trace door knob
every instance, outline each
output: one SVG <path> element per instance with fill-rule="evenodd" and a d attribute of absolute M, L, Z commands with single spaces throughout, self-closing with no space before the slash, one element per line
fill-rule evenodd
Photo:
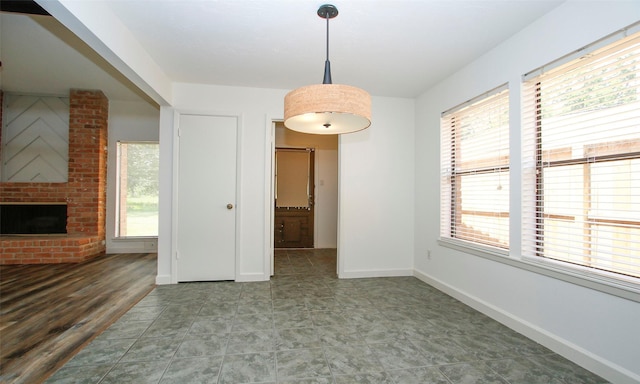
<path fill-rule="evenodd" d="M 233 208 L 233 204 L 230 204 L 230 203 L 226 205 L 227 209 L 231 210 Z"/>

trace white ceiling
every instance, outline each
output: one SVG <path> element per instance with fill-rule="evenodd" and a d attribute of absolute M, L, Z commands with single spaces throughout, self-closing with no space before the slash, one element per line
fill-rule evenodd
<path fill-rule="evenodd" d="M 282 89 L 291 89 L 322 81 L 325 56 L 326 21 L 315 14 L 322 1 L 300 0 L 207 0 L 104 0 L 172 81 L 181 82 Z M 334 83 L 358 86 L 377 96 L 414 97 L 508 38 L 564 1 L 558 0 L 343 0 L 334 3 L 341 13 L 330 21 L 330 58 Z M 102 89 L 111 100 L 133 100 L 141 97 L 141 92 L 63 26 L 49 17 L 1 13 L 1 26 L 2 88 L 6 91 L 60 94 L 70 87 Z"/>

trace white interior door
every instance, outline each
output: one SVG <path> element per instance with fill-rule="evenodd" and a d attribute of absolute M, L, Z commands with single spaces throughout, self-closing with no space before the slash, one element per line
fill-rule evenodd
<path fill-rule="evenodd" d="M 177 278 L 179 282 L 194 281 L 235 280 L 236 248 L 236 161 L 238 121 L 236 117 L 182 114 L 179 118 L 179 136 L 177 192 Z"/>

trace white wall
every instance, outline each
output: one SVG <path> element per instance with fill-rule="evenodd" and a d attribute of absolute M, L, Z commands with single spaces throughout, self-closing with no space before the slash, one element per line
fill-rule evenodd
<path fill-rule="evenodd" d="M 372 124 L 369 129 L 351 134 L 340 136 L 339 180 L 338 269 L 340 278 L 359 277 L 412 275 L 413 271 L 414 186 L 414 121 L 415 101 L 406 99 L 373 97 L 372 103 Z"/>
<path fill-rule="evenodd" d="M 339 154 L 340 222 L 338 245 L 345 272 L 342 277 L 411 274 L 413 247 L 413 152 L 414 100 L 373 97 L 373 123 L 371 129 L 341 137 Z M 270 195 L 270 133 L 273 120 L 282 120 L 285 90 L 262 89 L 186 84 L 175 84 L 173 108 L 165 107 L 161 109 L 160 136 L 161 145 L 160 230 L 157 283 L 171 283 L 171 228 L 169 224 L 172 213 L 172 147 L 166 142 L 173 137 L 173 110 L 241 115 L 240 197 L 238 203 L 240 226 L 239 281 L 269 279 L 271 242 L 269 234 L 271 200 Z"/>
<path fill-rule="evenodd" d="M 580 2 L 568 1 L 521 32 L 426 92 L 416 102 L 416 184 L 415 265 L 416 275 L 610 380 L 614 382 L 640 382 L 640 331 L 640 304 L 636 302 L 441 246 L 437 243 L 439 230 L 439 119 L 441 112 L 506 82 L 510 84 L 512 166 L 511 179 L 511 254 L 518 255 L 520 248 L 520 162 L 520 89 L 521 75 L 624 27 L 640 19 L 640 2 Z M 432 255 L 431 259 L 426 257 L 429 249 Z"/>
<path fill-rule="evenodd" d="M 315 148 L 315 194 L 314 217 L 315 222 L 314 229 L 314 248 L 337 248 L 338 183 L 338 139 L 336 135 L 315 135 L 296 132 L 285 128 L 280 122 L 275 129 L 275 142 L 277 147 Z"/>
<path fill-rule="evenodd" d="M 132 239 L 114 240 L 115 235 L 116 191 L 117 178 L 116 169 L 117 154 L 116 147 L 118 141 L 159 141 L 159 109 L 151 104 L 144 102 L 110 101 L 109 106 L 108 149 L 107 176 L 107 203 L 106 226 L 106 253 L 122 253 L 155 252 L 157 248 L 157 239 L 152 238 L 136 240 Z"/>

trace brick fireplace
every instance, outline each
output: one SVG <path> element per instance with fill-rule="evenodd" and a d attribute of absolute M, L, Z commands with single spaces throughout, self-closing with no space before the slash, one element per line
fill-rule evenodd
<path fill-rule="evenodd" d="M 68 181 L 63 183 L 19 182 L 0 182 L 0 203 L 49 204 L 67 204 L 67 233 L 63 235 L 32 235 L 28 236 L 0 235 L 0 264 L 37 264 L 79 262 L 105 253 L 106 178 L 107 156 L 108 100 L 101 91 L 85 90 L 70 90 Z M 0 130 L 2 126 L 2 112 L 0 112 Z M 2 92 L 0 92 L 0 104 L 2 101 Z"/>

